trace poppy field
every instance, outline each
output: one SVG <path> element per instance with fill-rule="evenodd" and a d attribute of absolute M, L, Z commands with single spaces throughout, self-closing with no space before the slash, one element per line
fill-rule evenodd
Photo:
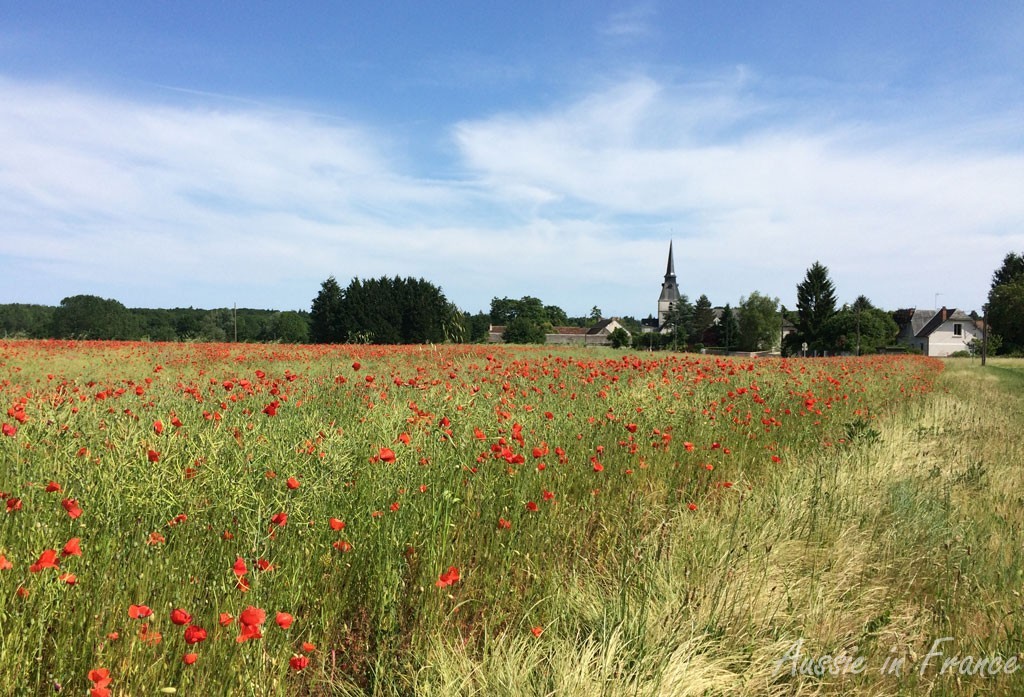
<path fill-rule="evenodd" d="M 1021 683 L 1004 662 L 1021 650 L 1019 446 L 1008 445 L 1021 415 L 1019 402 L 1002 396 L 1002 417 L 992 416 L 992 400 L 1017 373 L 987 381 L 985 400 L 958 396 L 977 370 L 917 356 L 789 360 L 472 346 L 318 346 L 0 341 L 0 691 L 4 694 L 402 695 L 407 694 L 898 694 L 901 690 L 993 694 Z M 963 656 L 1002 658 L 1001 672 L 958 673 Z M 949 672 L 935 659 L 918 671 L 934 639 L 945 637 L 945 657 L 961 657 Z M 864 670 L 835 670 L 844 657 L 862 656 Z"/>

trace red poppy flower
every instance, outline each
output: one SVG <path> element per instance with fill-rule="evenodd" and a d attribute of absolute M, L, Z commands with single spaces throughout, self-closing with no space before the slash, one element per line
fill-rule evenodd
<path fill-rule="evenodd" d="M 275 621 L 281 629 L 289 629 L 294 622 L 294 618 L 291 614 L 284 612 L 276 612 Z"/>
<path fill-rule="evenodd" d="M 148 623 L 140 625 L 139 636 L 141 640 L 152 645 L 158 645 L 162 640 L 162 635 L 159 631 L 151 630 Z"/>
<path fill-rule="evenodd" d="M 150 449 L 147 452 L 147 458 L 150 463 L 155 463 L 159 461 L 160 457 L 160 453 L 154 450 Z"/>
<path fill-rule="evenodd" d="M 165 537 L 161 534 L 155 531 L 150 533 L 147 539 L 147 544 L 152 545 L 161 544 L 166 541 Z"/>
<path fill-rule="evenodd" d="M 532 501 L 530 501 L 526 503 L 526 507 L 528 511 L 535 512 L 538 510 L 538 506 L 536 502 Z"/>
<path fill-rule="evenodd" d="M 312 652 L 316 650 L 315 644 L 308 642 L 303 642 L 302 647 L 303 651 L 307 652 Z"/>
<path fill-rule="evenodd" d="M 145 605 L 133 605 L 135 604 L 129 606 L 128 613 L 130 618 L 135 619 L 142 619 L 150 616 L 154 613 L 151 608 Z"/>
<path fill-rule="evenodd" d="M 17 428 L 9 423 L 4 422 L 2 426 L 2 432 L 4 436 L 11 437 L 15 436 L 17 432 Z"/>
<path fill-rule="evenodd" d="M 218 620 L 218 623 L 222 626 L 228 626 L 233 623 L 234 619 L 232 615 L 228 613 L 220 613 Z"/>
<path fill-rule="evenodd" d="M 71 538 L 65 545 L 62 550 L 62 556 L 82 556 L 82 552 L 80 548 L 80 538 Z"/>
<path fill-rule="evenodd" d="M 58 580 L 62 581 L 68 585 L 75 585 L 77 582 L 77 575 L 69 573 L 64 573 L 58 576 Z"/>
<path fill-rule="evenodd" d="M 271 524 L 276 525 L 282 527 L 287 524 L 288 516 L 287 512 L 280 512 L 273 515 L 270 520 Z"/>
<path fill-rule="evenodd" d="M 105 686 L 110 684 L 109 669 L 103 668 L 90 670 L 88 674 L 88 679 L 95 684 L 101 684 Z"/>
<path fill-rule="evenodd" d="M 329 525 L 332 530 L 336 531 L 340 531 L 346 527 L 346 523 L 339 519 L 333 517 L 329 519 Z"/>
<path fill-rule="evenodd" d="M 184 640 L 189 646 L 206 640 L 207 636 L 207 631 L 199 626 L 193 625 L 189 625 L 184 631 Z"/>
<path fill-rule="evenodd" d="M 460 580 L 460 576 L 458 568 L 454 566 L 450 566 L 447 570 L 441 573 L 438 580 L 435 585 L 441 588 L 449 586 Z"/>
<path fill-rule="evenodd" d="M 245 560 L 241 557 L 237 557 L 232 569 L 235 575 L 240 577 L 246 574 L 248 570 Z"/>
<path fill-rule="evenodd" d="M 266 612 L 262 609 L 252 606 L 248 606 L 239 616 L 239 621 L 242 625 L 255 626 L 262 625 L 266 619 Z"/>
<path fill-rule="evenodd" d="M 339 551 L 346 553 L 352 550 L 352 544 L 346 541 L 343 540 L 332 543 L 332 546 Z"/>
<path fill-rule="evenodd" d="M 192 665 L 197 661 L 198 657 L 198 653 L 188 653 L 183 655 L 182 662 L 186 665 Z"/>
<path fill-rule="evenodd" d="M 182 609 L 179 608 L 172 610 L 170 617 L 171 621 L 176 625 L 187 625 L 192 621 L 192 617 L 189 613 Z"/>
<path fill-rule="evenodd" d="M 540 637 L 543 632 L 543 628 L 539 626 L 535 626 L 531 628 L 531 633 L 532 633 L 534 637 Z"/>
<path fill-rule="evenodd" d="M 392 449 L 384 447 L 380 449 L 378 456 L 379 460 L 388 463 L 393 463 L 396 459 L 396 455 Z"/>
<path fill-rule="evenodd" d="M 57 554 L 56 550 L 48 549 L 43 552 L 35 564 L 30 565 L 29 569 L 31 573 L 36 573 L 45 568 L 58 568 Z"/>
<path fill-rule="evenodd" d="M 264 414 L 271 417 L 276 416 L 277 410 L 279 406 L 279 401 L 273 401 L 265 406 L 263 410 L 262 410 Z"/>
<path fill-rule="evenodd" d="M 3 554 L 0 554 L 0 570 L 8 570 L 14 567 L 12 564 Z"/>
<path fill-rule="evenodd" d="M 48 493 L 58 492 L 61 491 L 61 485 L 54 481 L 49 481 L 44 490 Z"/>
<path fill-rule="evenodd" d="M 154 432 L 158 435 L 162 434 L 164 427 L 162 421 L 158 420 L 153 423 L 153 428 Z"/>
<path fill-rule="evenodd" d="M 501 529 L 510 529 L 512 525 L 510 521 L 500 517 L 498 523 L 498 527 Z"/>
<path fill-rule="evenodd" d="M 79 507 L 76 499 L 62 499 L 62 505 L 72 519 L 78 519 L 82 514 L 83 510 Z"/>
<path fill-rule="evenodd" d="M 688 504 L 688 509 L 691 511 L 695 511 L 699 508 L 696 504 L 692 502 Z"/>
<path fill-rule="evenodd" d="M 289 477 L 286 482 L 287 488 L 293 490 L 298 489 L 301 485 L 299 481 L 294 477 Z"/>
<path fill-rule="evenodd" d="M 7 499 L 6 504 L 6 512 L 9 513 L 23 509 L 22 508 L 22 501 L 20 498 L 12 497 Z"/>

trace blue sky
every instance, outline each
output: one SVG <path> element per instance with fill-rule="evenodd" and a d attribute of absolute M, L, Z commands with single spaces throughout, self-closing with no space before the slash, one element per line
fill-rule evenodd
<path fill-rule="evenodd" d="M 795 305 L 795 286 L 815 260 L 828 266 L 842 303 L 864 293 L 882 308 L 946 306 L 980 310 L 993 272 L 1008 251 L 1024 252 L 1024 4 L 1017 2 L 641 2 L 387 2 L 257 3 L 250 2 L 18 3 L 0 0 L 0 300 L 57 305 L 65 296 L 82 293 L 114 298 L 131 307 L 246 307 L 307 310 L 323 279 L 401 275 L 427 278 L 465 311 L 486 310 L 492 297 L 533 295 L 579 316 L 598 305 L 606 316 L 654 313 L 670 238 L 682 293 L 734 304 L 754 290 Z"/>

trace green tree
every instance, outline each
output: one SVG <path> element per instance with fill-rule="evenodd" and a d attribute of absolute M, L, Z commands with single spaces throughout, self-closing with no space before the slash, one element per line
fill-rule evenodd
<path fill-rule="evenodd" d="M 991 330 L 997 333 L 1001 338 L 1000 353 L 1015 353 L 1024 352 L 1024 255 L 1011 252 L 1005 257 L 1001 266 L 994 273 L 988 298 L 987 317 Z"/>
<path fill-rule="evenodd" d="M 779 298 L 771 298 L 755 291 L 745 298 L 741 298 L 737 308 L 739 313 L 738 324 L 739 328 L 738 345 L 741 351 L 765 351 L 773 348 L 780 337 L 779 332 L 780 323 L 778 311 Z"/>
<path fill-rule="evenodd" d="M 467 341 L 474 343 L 483 342 L 487 340 L 492 317 L 487 313 L 479 312 L 472 315 L 468 313 L 464 313 L 464 322 L 467 328 Z"/>
<path fill-rule="evenodd" d="M 296 344 L 306 343 L 309 339 L 310 325 L 308 315 L 294 311 L 284 311 L 276 314 L 272 324 L 274 337 L 281 342 Z"/>
<path fill-rule="evenodd" d="M 610 334 L 608 338 L 611 346 L 616 349 L 630 345 L 631 339 L 630 333 L 620 326 L 615 328 Z"/>
<path fill-rule="evenodd" d="M 0 338 L 15 337 L 20 337 L 36 339 L 48 338 L 52 335 L 54 307 L 50 306 L 23 304 L 6 304 L 0 306 Z"/>
<path fill-rule="evenodd" d="M 1024 274 L 1014 280 L 996 285 L 989 293 L 987 317 L 992 330 L 1001 337 L 1000 353 L 1024 353 Z"/>
<path fill-rule="evenodd" d="M 669 328 L 672 346 L 677 349 L 681 346 L 685 346 L 687 340 L 692 332 L 694 313 L 694 308 L 686 295 L 681 295 L 680 299 L 672 303 L 664 319 L 664 325 Z"/>
<path fill-rule="evenodd" d="M 105 299 L 91 295 L 77 295 L 64 298 L 52 315 L 53 335 L 58 338 L 96 339 L 100 340 L 121 339 L 138 339 L 138 328 L 134 322 L 134 318 L 124 305 L 114 299 Z"/>
<path fill-rule="evenodd" d="M 540 344 L 544 343 L 546 339 L 543 325 L 526 316 L 518 316 L 508 323 L 502 336 L 503 341 L 507 343 L 525 344 L 529 343 Z"/>
<path fill-rule="evenodd" d="M 891 314 L 871 306 L 869 302 L 859 304 L 855 302 L 853 306 L 845 306 L 828 320 L 823 327 L 822 339 L 829 351 L 858 354 L 875 354 L 879 349 L 893 345 L 899 330 Z"/>
<path fill-rule="evenodd" d="M 824 323 L 836 313 L 835 286 L 829 278 L 827 267 L 816 261 L 807 271 L 804 280 L 797 287 L 798 330 L 794 342 L 807 342 L 811 350 L 819 351 L 829 349 L 823 344 L 822 335 Z"/>
<path fill-rule="evenodd" d="M 728 351 L 737 345 L 739 334 L 739 327 L 735 312 L 728 303 L 723 308 L 719 323 L 719 344 Z"/>
<path fill-rule="evenodd" d="M 602 310 L 595 305 L 592 308 L 590 312 L 589 317 L 592 323 L 597 323 L 601 321 L 602 317 Z"/>
<path fill-rule="evenodd" d="M 712 305 L 706 294 L 702 294 L 698 299 L 694 305 L 692 325 L 692 332 L 689 339 L 692 344 L 704 343 L 704 333 L 714 325 L 714 313 Z"/>
<path fill-rule="evenodd" d="M 321 284 L 321 290 L 313 301 L 310 316 L 310 327 L 309 331 L 310 339 L 315 343 L 338 343 L 344 340 L 341 323 L 343 295 L 342 291 L 333 274 Z"/>

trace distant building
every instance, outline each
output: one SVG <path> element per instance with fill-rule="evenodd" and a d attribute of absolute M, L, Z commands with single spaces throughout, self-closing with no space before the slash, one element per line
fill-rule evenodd
<path fill-rule="evenodd" d="M 656 332 L 665 333 L 668 329 L 666 325 L 666 318 L 674 303 L 678 302 L 681 298 L 674 269 L 673 248 L 671 240 L 670 245 L 666 270 L 658 302 L 658 310 L 657 317 L 649 317 L 641 321 L 642 331 L 646 333 Z"/>
<path fill-rule="evenodd" d="M 927 310 L 913 309 L 899 312 L 903 319 L 897 341 L 917 349 L 927 356 L 944 357 L 958 351 L 966 350 L 972 339 L 982 340 L 982 331 L 980 325 L 962 310 L 943 308 L 939 310 Z"/>
<path fill-rule="evenodd" d="M 545 334 L 545 344 L 592 346 L 603 346 L 610 345 L 610 336 L 616 329 L 620 328 L 629 333 L 616 319 L 604 319 L 590 327 L 558 326 L 552 328 L 550 333 Z M 494 343 L 502 343 L 506 326 L 502 325 L 490 325 L 487 342 Z"/>

